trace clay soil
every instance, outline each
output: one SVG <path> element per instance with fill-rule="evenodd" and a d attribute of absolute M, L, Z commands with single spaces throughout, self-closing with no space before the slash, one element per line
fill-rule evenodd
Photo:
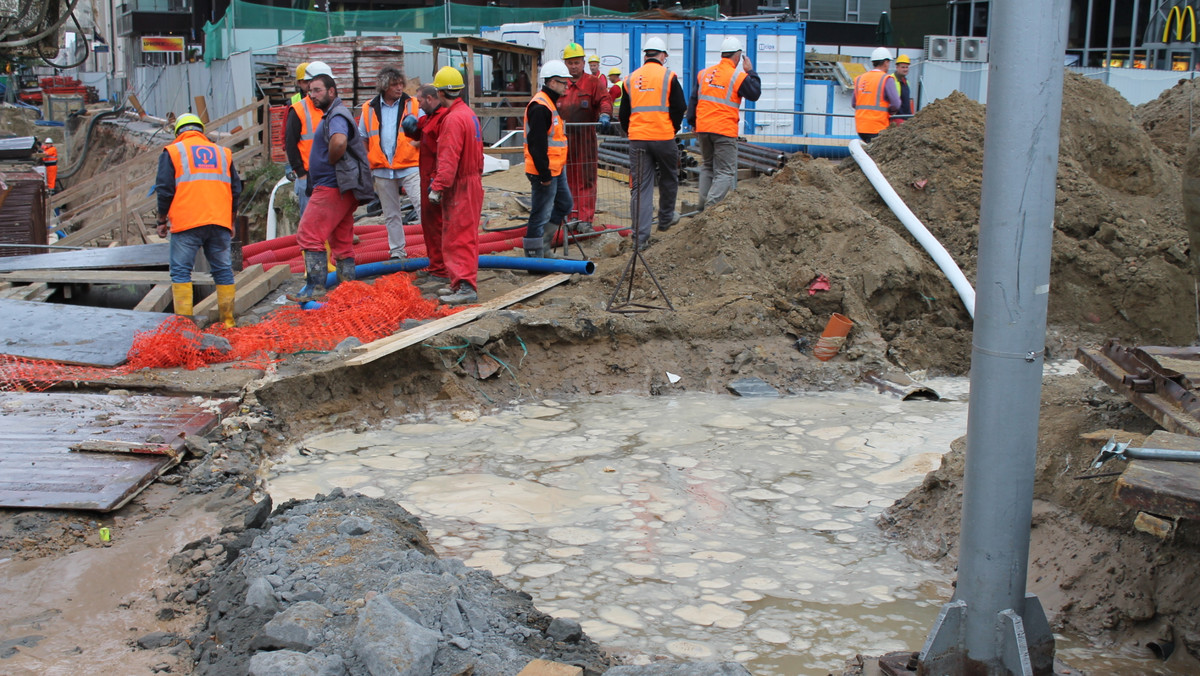
<path fill-rule="evenodd" d="M 334 429 L 367 429 L 383 420 L 434 409 L 486 409 L 517 400 L 622 392 L 662 395 L 684 390 L 723 391 L 732 378 L 755 376 L 786 392 L 850 386 L 868 369 L 967 375 L 972 322 L 952 288 L 849 160 L 837 162 L 798 155 L 774 176 L 744 180 L 724 203 L 656 235 L 644 258 L 666 291 L 663 299 L 643 272 L 634 279 L 637 300 L 676 308 L 631 316 L 605 310 L 628 260 L 628 242 L 610 234 L 584 245 L 597 271 L 359 369 L 345 367 L 345 353 L 294 355 L 244 385 L 238 396 L 253 414 L 213 435 L 213 452 L 182 467 L 173 505 L 184 505 L 188 495 L 212 495 L 219 518 L 193 533 L 212 535 L 253 504 L 257 460 L 305 434 Z M 1179 195 L 1178 158 L 1161 148 L 1145 116 L 1104 85 L 1067 73 L 1061 138 L 1047 348 L 1050 357 L 1070 358 L 1076 348 L 1116 336 L 1127 342 L 1184 345 L 1194 342 L 1196 318 Z M 1186 527 L 1172 543 L 1159 543 L 1131 530 L 1131 515 L 1112 500 L 1105 480 L 1073 481 L 1096 450 L 1078 434 L 1109 426 L 1148 434 L 1152 424 L 1085 374 L 1056 381 L 1045 391 L 1031 583 L 1058 625 L 1116 643 L 1142 642 L 1171 626 L 1179 638 L 1195 632 L 1200 593 L 1190 582 L 1199 553 Z M 869 151 L 900 194 L 973 281 L 975 277 L 985 109 L 957 93 L 926 107 L 908 123 L 884 132 Z M 953 565 L 962 455 L 952 452 L 943 467 L 893 509 L 886 527 L 918 554 Z M 204 574 L 174 572 L 165 556 L 138 585 L 141 600 L 124 607 L 114 598 L 111 640 L 132 647 L 143 633 L 157 628 L 185 637 L 187 631 L 151 616 L 199 618 L 206 612 Z M 0 557 L 43 566 L 90 552 L 99 566 L 104 548 L 92 537 L 99 519 L 67 514 L 8 511 L 0 519 Z M 180 392 L 227 391 L 231 379 L 228 369 L 182 375 L 144 374 L 100 386 L 156 389 L 169 379 Z M 835 361 L 817 362 L 810 348 L 834 311 L 856 322 L 848 342 Z M 519 167 L 493 182 L 484 206 L 495 221 L 519 215 L 509 194 L 524 191 Z M 156 508 L 152 490 L 117 515 L 134 525 L 182 523 L 179 514 Z M 475 357 L 460 362 L 449 348 L 474 340 L 513 368 L 485 379 L 468 372 L 483 348 L 467 348 Z M 177 643 L 136 652 L 154 655 L 138 663 L 186 672 L 192 652 Z M 31 641 L 0 653 L 34 671 L 39 659 L 81 661 Z M 525 274 L 489 270 L 480 276 L 484 301 L 533 280 Z M 13 616 L 0 640 L 40 635 L 29 617 Z M 219 551 L 193 561 L 215 575 L 229 561 Z M 248 322 L 270 309 L 274 295 L 249 314 Z M 829 280 L 829 291 L 808 291 L 820 275 Z M 671 385 L 666 371 L 684 376 Z"/>

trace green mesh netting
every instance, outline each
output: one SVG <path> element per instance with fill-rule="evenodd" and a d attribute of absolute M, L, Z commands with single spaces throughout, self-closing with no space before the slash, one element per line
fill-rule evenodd
<path fill-rule="evenodd" d="M 567 6 L 556 8 L 511 8 L 478 6 L 447 3 L 437 7 L 397 10 L 320 12 L 267 6 L 241 0 L 233 0 L 224 16 L 218 22 L 205 24 L 205 61 L 226 58 L 232 53 L 245 50 L 247 45 L 237 45 L 236 29 L 254 29 L 275 31 L 279 34 L 303 31 L 303 42 L 318 42 L 336 36 L 366 33 L 395 33 L 412 32 L 436 34 L 477 34 L 482 27 L 533 21 L 551 21 L 584 18 L 584 8 Z M 715 19 L 719 16 L 717 4 L 690 7 L 689 14 L 695 19 Z M 636 14 L 592 7 L 587 11 L 589 17 L 630 18 Z"/>

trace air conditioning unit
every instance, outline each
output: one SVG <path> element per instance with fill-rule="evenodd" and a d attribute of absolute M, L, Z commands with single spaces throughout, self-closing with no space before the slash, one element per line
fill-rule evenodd
<path fill-rule="evenodd" d="M 988 39 L 977 37 L 963 37 L 959 39 L 959 60 L 966 62 L 984 62 L 988 61 Z"/>
<path fill-rule="evenodd" d="M 924 39 L 924 48 L 926 60 L 933 61 L 952 61 L 957 60 L 958 56 L 957 51 L 957 45 L 959 38 L 952 36 L 945 36 L 927 35 Z"/>

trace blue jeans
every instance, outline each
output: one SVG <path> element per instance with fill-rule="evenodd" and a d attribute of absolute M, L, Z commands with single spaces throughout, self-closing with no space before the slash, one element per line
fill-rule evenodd
<path fill-rule="evenodd" d="M 299 214 L 303 215 L 309 199 L 306 193 L 308 177 L 307 175 L 303 177 L 298 177 L 293 184 L 294 188 L 294 192 L 299 204 Z"/>
<path fill-rule="evenodd" d="M 169 240 L 169 262 L 170 276 L 173 283 L 189 283 L 198 250 L 203 248 L 210 267 L 214 283 L 218 285 L 230 285 L 234 283 L 234 277 L 231 266 L 231 230 L 220 225 L 206 225 L 171 234 Z"/>
<path fill-rule="evenodd" d="M 537 175 L 527 174 L 531 184 L 531 208 L 525 238 L 542 238 L 547 222 L 557 227 L 561 225 L 572 209 L 573 201 L 567 183 L 566 172 L 564 171 L 557 176 L 552 177 L 549 185 L 543 185 Z"/>

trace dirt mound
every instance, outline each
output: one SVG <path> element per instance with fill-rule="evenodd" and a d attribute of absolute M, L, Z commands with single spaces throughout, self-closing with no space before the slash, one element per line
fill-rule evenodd
<path fill-rule="evenodd" d="M 1200 126 L 1200 84 L 1193 80 L 1181 79 L 1176 85 L 1162 92 L 1156 99 L 1136 107 L 1134 113 L 1135 118 L 1142 126 L 1157 147 L 1164 151 L 1170 161 L 1177 166 L 1182 164 L 1189 138 L 1194 130 Z"/>

